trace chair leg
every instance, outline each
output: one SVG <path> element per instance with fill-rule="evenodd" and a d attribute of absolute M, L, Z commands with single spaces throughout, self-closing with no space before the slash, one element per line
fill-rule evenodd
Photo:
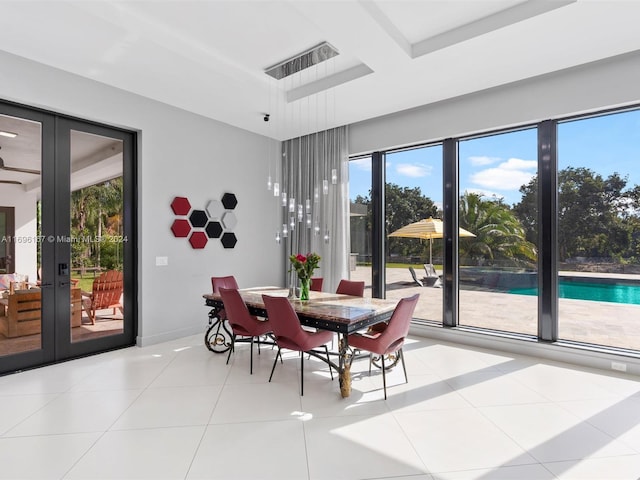
<path fill-rule="evenodd" d="M 303 396 L 304 378 L 304 356 L 301 351 L 301 392 L 301 396 Z"/>
<path fill-rule="evenodd" d="M 230 347 L 228 356 L 227 361 L 226 363 L 228 364 L 232 353 L 234 350 L 235 340 L 236 336 L 237 335 L 233 334 L 231 340 L 231 345 Z"/>
<path fill-rule="evenodd" d="M 251 348 L 250 355 L 250 374 L 252 375 L 253 354 L 253 352 L 254 338 L 253 336 L 251 337 L 250 348 Z"/>
<path fill-rule="evenodd" d="M 330 361 L 328 347 L 325 345 L 324 345 L 327 357 L 327 361 L 329 366 L 331 378 L 333 381 L 332 368 Z"/>
<path fill-rule="evenodd" d="M 408 383 L 408 379 L 406 369 L 403 352 L 402 348 L 397 352 L 399 353 L 403 368 L 405 379 L 405 383 Z"/>
<path fill-rule="evenodd" d="M 385 401 L 387 399 L 386 386 L 385 364 L 384 359 L 384 355 L 382 355 L 381 358 L 382 367 L 383 385 L 384 393 L 384 397 Z"/>
<path fill-rule="evenodd" d="M 369 375 L 371 375 L 371 368 L 373 357 L 372 358 L 372 353 L 370 353 L 369 358 Z"/>
<path fill-rule="evenodd" d="M 269 378 L 269 382 L 271 382 L 272 378 L 277 362 L 277 361 L 279 354 L 281 358 L 280 348 L 278 348 L 278 351 L 275 358 L 271 373 Z M 282 362 L 282 357 L 281 360 Z"/>

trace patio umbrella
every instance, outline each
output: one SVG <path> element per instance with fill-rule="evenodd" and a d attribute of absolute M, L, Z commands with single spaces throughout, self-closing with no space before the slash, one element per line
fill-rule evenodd
<path fill-rule="evenodd" d="M 389 237 L 428 239 L 430 242 L 430 251 L 429 263 L 432 264 L 432 242 L 434 238 L 443 238 L 443 223 L 441 219 L 430 218 L 418 221 L 405 226 L 389 234 Z M 475 237 L 474 234 L 462 228 L 459 228 L 459 237 Z"/>

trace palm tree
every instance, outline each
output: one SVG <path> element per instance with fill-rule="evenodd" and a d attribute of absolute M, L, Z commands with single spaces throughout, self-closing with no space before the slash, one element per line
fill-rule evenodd
<path fill-rule="evenodd" d="M 510 264 L 521 265 L 530 265 L 537 260 L 537 250 L 534 244 L 526 240 L 526 234 L 525 230 L 509 207 L 500 201 L 483 199 L 479 194 L 465 192 L 460 201 L 460 210 L 459 223 L 461 227 L 473 232 L 477 237 L 467 238 L 460 242 L 460 259 L 466 258 L 477 265 L 487 262 L 505 261 Z"/>

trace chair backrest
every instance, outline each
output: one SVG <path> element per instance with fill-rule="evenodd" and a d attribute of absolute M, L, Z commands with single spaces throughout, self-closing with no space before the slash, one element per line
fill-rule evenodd
<path fill-rule="evenodd" d="M 278 345 L 279 347 L 299 351 L 306 351 L 305 341 L 309 334 L 302 329 L 299 319 L 289 300 L 285 297 L 279 297 L 263 295 L 263 299 L 269 320 Z"/>
<path fill-rule="evenodd" d="M 422 287 L 424 286 L 422 282 L 418 279 L 415 271 L 413 267 L 408 267 L 412 277 L 415 283 Z"/>
<path fill-rule="evenodd" d="M 239 293 L 238 289 L 219 287 L 219 293 L 222 299 L 227 318 L 233 330 L 237 333 L 242 335 L 253 336 L 253 327 L 256 321 L 251 315 L 246 304 Z"/>
<path fill-rule="evenodd" d="M 429 263 L 428 264 L 424 264 L 425 273 L 428 278 L 439 278 L 439 276 L 436 271 L 433 265 Z"/>
<path fill-rule="evenodd" d="M 92 309 L 97 310 L 110 307 L 119 303 L 121 294 L 123 293 L 123 274 L 121 271 L 109 270 L 100 275 L 93 281 L 92 292 Z"/>
<path fill-rule="evenodd" d="M 315 291 L 322 291 L 323 283 L 323 277 L 312 277 L 311 280 L 310 290 Z"/>
<path fill-rule="evenodd" d="M 236 291 L 239 287 L 234 276 L 225 276 L 221 277 L 211 277 L 211 280 L 213 293 L 219 293 L 219 288 L 236 289 Z"/>
<path fill-rule="evenodd" d="M 336 291 L 337 294 L 342 294 L 354 296 L 363 297 L 364 291 L 365 281 L 352 281 L 343 279 L 340 282 Z"/>
<path fill-rule="evenodd" d="M 378 351 L 382 353 L 392 353 L 402 347 L 405 338 L 409 332 L 410 324 L 415 308 L 419 299 L 419 294 L 412 295 L 414 296 L 402 298 L 397 305 L 386 328 L 375 341 L 380 347 Z"/>

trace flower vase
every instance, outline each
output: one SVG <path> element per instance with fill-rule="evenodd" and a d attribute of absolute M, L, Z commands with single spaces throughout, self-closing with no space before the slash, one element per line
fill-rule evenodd
<path fill-rule="evenodd" d="M 310 279 L 301 279 L 300 282 L 300 299 L 301 301 L 305 301 L 309 300 Z"/>

